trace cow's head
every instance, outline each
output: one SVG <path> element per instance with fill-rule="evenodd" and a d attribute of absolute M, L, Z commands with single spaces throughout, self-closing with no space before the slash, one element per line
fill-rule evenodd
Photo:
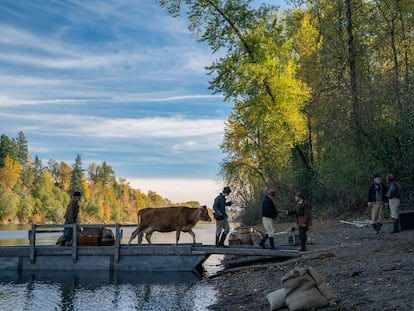
<path fill-rule="evenodd" d="M 210 222 L 211 221 L 211 217 L 210 217 L 206 206 L 204 204 L 201 208 L 201 212 L 200 217 L 201 220 Z"/>

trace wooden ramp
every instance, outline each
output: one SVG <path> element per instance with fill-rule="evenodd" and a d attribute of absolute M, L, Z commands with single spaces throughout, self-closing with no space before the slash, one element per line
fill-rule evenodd
<path fill-rule="evenodd" d="M 275 250 L 268 249 L 264 249 L 260 247 L 252 246 L 243 246 L 241 245 L 225 247 L 218 247 L 206 245 L 197 245 L 193 247 L 192 254 L 200 253 L 204 253 L 209 255 L 214 254 L 232 255 L 249 256 L 268 256 L 273 257 L 286 258 L 299 257 L 300 253 L 296 249 L 286 248 L 278 248 Z"/>

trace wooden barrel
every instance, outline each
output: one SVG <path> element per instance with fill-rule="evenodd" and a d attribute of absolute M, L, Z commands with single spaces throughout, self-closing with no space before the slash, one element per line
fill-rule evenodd
<path fill-rule="evenodd" d="M 253 233 L 253 227 L 240 227 L 236 228 L 236 229 L 239 234 L 247 234 L 247 233 L 249 234 Z"/>
<path fill-rule="evenodd" d="M 113 232 L 110 229 L 106 228 L 102 230 L 100 238 L 99 243 L 101 246 L 113 246 L 115 241 Z"/>
<path fill-rule="evenodd" d="M 236 230 L 238 238 L 241 242 L 242 245 L 249 245 L 253 244 L 252 241 L 252 233 L 254 232 L 253 227 L 237 227 Z"/>
<path fill-rule="evenodd" d="M 239 233 L 238 236 L 240 240 L 242 245 L 251 245 L 252 243 L 251 233 Z"/>

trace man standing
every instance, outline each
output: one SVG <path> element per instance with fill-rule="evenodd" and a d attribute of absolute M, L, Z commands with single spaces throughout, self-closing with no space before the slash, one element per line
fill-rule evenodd
<path fill-rule="evenodd" d="M 276 232 L 276 219 L 278 215 L 278 211 L 277 210 L 274 202 L 276 193 L 276 188 L 269 188 L 262 202 L 262 223 L 266 232 L 259 243 L 261 247 L 265 248 L 265 242 L 269 237 L 270 249 L 275 249 L 274 240 L 274 235 Z"/>
<path fill-rule="evenodd" d="M 81 198 L 81 194 L 79 191 L 75 191 L 72 196 L 71 201 L 68 206 L 64 217 L 65 221 L 64 224 L 73 224 L 77 223 L 80 208 L 79 206 L 79 202 Z M 72 240 L 73 233 L 73 229 L 71 228 L 65 227 L 64 229 L 63 238 L 60 246 L 64 246 Z"/>
<path fill-rule="evenodd" d="M 400 191 L 400 187 L 398 183 L 397 184 L 394 177 L 391 173 L 386 176 L 386 180 L 388 184 L 388 190 L 387 194 L 386 194 L 389 201 L 389 206 L 391 217 L 393 220 L 393 228 L 391 232 L 390 231 L 391 234 L 395 233 L 400 232 L 399 227 L 399 216 L 400 196 L 401 198 Z"/>
<path fill-rule="evenodd" d="M 233 202 L 226 202 L 226 197 L 231 193 L 230 187 L 226 186 L 220 194 L 215 198 L 213 206 L 214 213 L 214 217 L 216 221 L 216 229 L 215 246 L 224 246 L 224 242 L 230 230 L 229 224 L 228 222 L 228 218 L 225 207 L 227 206 L 231 206 Z"/>
<path fill-rule="evenodd" d="M 373 179 L 373 183 L 369 186 L 368 193 L 368 207 L 371 208 L 371 213 L 372 225 L 377 235 L 380 232 L 384 218 L 384 205 L 389 202 L 386 195 L 388 188 L 382 183 L 382 179 L 380 175 L 374 173 Z"/>
<path fill-rule="evenodd" d="M 295 215 L 296 217 L 301 243 L 301 251 L 307 251 L 307 232 L 312 225 L 311 213 L 311 209 L 310 205 L 306 199 L 305 201 L 305 195 L 301 192 L 295 192 L 295 201 L 297 204 L 297 209 L 294 211 L 287 211 L 287 215 Z"/>

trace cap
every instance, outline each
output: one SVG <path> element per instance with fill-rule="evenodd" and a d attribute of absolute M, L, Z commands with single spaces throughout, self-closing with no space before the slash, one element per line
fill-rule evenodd
<path fill-rule="evenodd" d="M 377 173 L 376 172 L 373 176 L 373 180 L 374 179 L 378 177 L 382 177 Z"/>
<path fill-rule="evenodd" d="M 275 195 L 276 193 L 276 189 L 274 188 L 269 188 L 267 192 L 269 195 Z"/>
<path fill-rule="evenodd" d="M 77 191 L 73 193 L 73 196 L 79 196 L 80 198 L 81 194 L 79 191 Z"/>
<path fill-rule="evenodd" d="M 230 187 L 226 186 L 226 188 L 225 186 L 222 192 L 226 194 L 229 194 L 231 192 Z"/>

